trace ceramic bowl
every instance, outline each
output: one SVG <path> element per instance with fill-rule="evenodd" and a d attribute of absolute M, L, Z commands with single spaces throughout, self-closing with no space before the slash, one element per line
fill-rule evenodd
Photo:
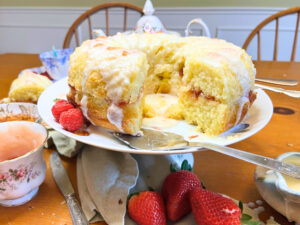
<path fill-rule="evenodd" d="M 59 49 L 55 51 L 57 55 L 55 55 L 54 51 L 50 51 L 42 53 L 39 56 L 40 59 L 47 72 L 53 80 L 59 80 L 67 76 L 68 74 L 69 63 L 69 59 L 71 54 L 74 50 L 70 48 L 68 49 Z"/>
<path fill-rule="evenodd" d="M 0 130 L 6 130 L 8 126 L 14 125 L 16 126 L 21 124 L 27 126 L 36 132 L 41 133 L 43 138 L 42 143 L 37 147 L 31 151 L 17 158 L 0 162 L 0 205 L 7 206 L 15 206 L 23 204 L 27 202 L 33 198 L 37 194 L 39 187 L 45 179 L 46 168 L 46 164 L 43 157 L 43 145 L 47 138 L 47 131 L 45 127 L 40 124 L 34 122 L 24 121 L 12 121 L 10 122 L 6 122 L 0 123 Z"/>
<path fill-rule="evenodd" d="M 277 172 L 276 173 L 277 178 L 276 182 L 276 186 L 278 190 L 284 197 L 287 201 L 299 203 L 300 205 L 300 189 L 297 191 L 289 187 L 287 181 L 281 173 Z M 277 157 L 278 160 L 282 161 L 285 159 L 293 157 L 296 157 L 299 161 L 300 163 L 300 153 L 296 152 L 287 152 Z M 300 184 L 300 179 L 298 181 Z"/>
<path fill-rule="evenodd" d="M 22 103 L 12 103 L 0 104 L 0 122 L 14 121 L 21 120 L 32 121 L 32 122 L 36 121 L 40 119 L 40 117 L 38 113 L 37 106 L 36 104 L 28 103 L 24 103 L 20 102 Z"/>
<path fill-rule="evenodd" d="M 255 180 L 256 186 L 259 192 L 263 199 L 277 211 L 286 217 L 289 221 L 293 221 L 300 224 L 300 219 L 299 215 L 300 209 L 300 192 L 294 190 L 289 187 L 283 175 L 275 171 L 266 169 L 262 167 L 257 167 L 255 173 Z M 300 161 L 300 153 L 296 152 L 287 152 L 277 157 L 277 159 L 281 161 L 289 157 L 294 156 L 299 157 Z"/>

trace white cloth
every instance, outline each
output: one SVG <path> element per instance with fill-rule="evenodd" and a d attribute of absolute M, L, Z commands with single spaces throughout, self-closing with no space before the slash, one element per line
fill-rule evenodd
<path fill-rule="evenodd" d="M 144 191 L 151 187 L 159 192 L 165 177 L 170 173 L 170 164 L 180 167 L 183 160 L 187 159 L 190 164 L 193 165 L 193 155 L 190 153 L 182 155 L 131 155 L 127 153 L 123 153 L 105 150 L 90 146 L 85 146 L 82 150 L 77 159 L 77 178 L 79 195 L 83 211 L 90 223 L 103 220 L 110 225 L 133 225 L 137 224 L 130 219 L 126 213 L 126 209 L 127 197 L 130 192 Z M 186 225 L 197 225 L 192 214 L 191 214 L 176 223 L 169 223 L 167 224 Z"/>

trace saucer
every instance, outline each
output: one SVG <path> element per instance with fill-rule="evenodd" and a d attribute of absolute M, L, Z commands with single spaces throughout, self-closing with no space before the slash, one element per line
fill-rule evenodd
<path fill-rule="evenodd" d="M 27 194 L 19 198 L 10 200 L 0 200 L 0 205 L 3 206 L 8 207 L 12 207 L 22 205 L 26 203 L 36 196 L 37 192 L 38 194 L 39 187 L 38 187 L 34 189 Z"/>

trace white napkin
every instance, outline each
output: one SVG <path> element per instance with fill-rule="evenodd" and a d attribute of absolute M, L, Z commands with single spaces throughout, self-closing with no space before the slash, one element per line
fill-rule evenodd
<path fill-rule="evenodd" d="M 85 146 L 82 151 L 78 156 L 77 163 L 77 177 L 79 196 L 83 210 L 88 220 L 92 223 L 98 221 L 104 221 L 110 225 L 135 225 L 136 223 L 131 220 L 126 213 L 126 205 L 127 197 L 130 192 L 144 191 L 151 187 L 159 192 L 164 179 L 170 172 L 170 164 L 180 167 L 183 160 L 187 159 L 192 166 L 193 164 L 193 155 L 190 153 L 182 155 L 131 155 L 127 153 L 123 153 L 105 150 L 90 146 Z M 176 223 L 169 223 L 167 224 L 186 225 L 197 225 L 192 214 Z"/>

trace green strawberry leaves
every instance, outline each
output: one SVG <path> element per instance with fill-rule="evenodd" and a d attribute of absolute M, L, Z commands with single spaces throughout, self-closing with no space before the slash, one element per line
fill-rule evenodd
<path fill-rule="evenodd" d="M 239 207 L 241 210 L 242 215 L 241 216 L 241 224 L 244 225 L 259 225 L 262 223 L 255 221 L 251 221 L 252 218 L 253 217 L 247 214 L 243 213 L 243 205 L 242 201 L 239 201 Z"/>
<path fill-rule="evenodd" d="M 193 170 L 191 165 L 189 164 L 187 160 L 184 160 L 182 163 L 180 168 L 178 169 L 176 166 L 176 164 L 170 164 L 170 170 L 171 174 L 173 172 L 175 172 L 179 170 L 187 170 L 191 172 L 193 171 L 191 170 Z"/>
<path fill-rule="evenodd" d="M 191 172 L 192 172 L 192 168 L 190 164 L 189 164 L 187 160 L 185 160 L 182 162 L 181 169 L 182 170 L 187 170 Z"/>

